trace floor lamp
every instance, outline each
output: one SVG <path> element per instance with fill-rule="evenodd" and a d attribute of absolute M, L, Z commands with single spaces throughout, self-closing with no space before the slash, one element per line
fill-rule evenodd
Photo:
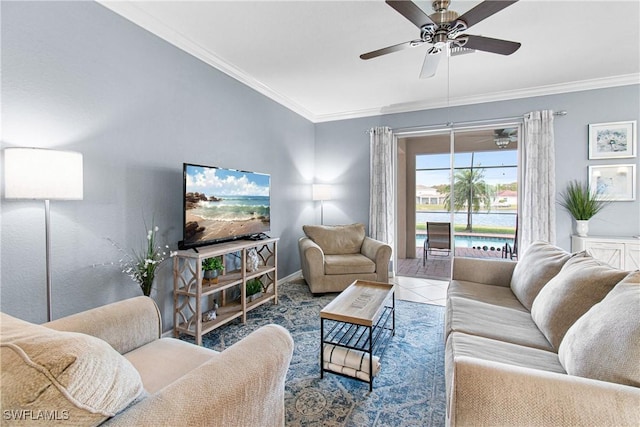
<path fill-rule="evenodd" d="M 313 184 L 312 189 L 312 197 L 314 201 L 321 201 L 321 224 L 323 224 L 323 202 L 326 200 L 331 200 L 331 186 L 326 184 Z"/>
<path fill-rule="evenodd" d="M 33 199 L 44 200 L 45 208 L 46 279 L 47 309 L 47 316 L 48 322 L 52 320 L 50 255 L 51 251 L 50 232 L 50 211 L 49 206 L 50 200 L 83 200 L 83 161 L 82 154 L 74 152 L 34 148 L 5 148 L 4 153 L 4 167 L 5 199 Z"/>

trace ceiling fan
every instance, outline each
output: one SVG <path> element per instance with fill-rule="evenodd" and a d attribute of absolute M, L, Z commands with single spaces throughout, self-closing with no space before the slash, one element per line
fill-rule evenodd
<path fill-rule="evenodd" d="M 425 14 L 414 2 L 406 0 L 387 0 L 386 3 L 410 21 L 420 29 L 420 38 L 373 51 L 360 55 L 360 59 L 367 60 L 411 47 L 415 47 L 426 43 L 431 45 L 426 55 L 420 75 L 420 79 L 434 76 L 442 53 L 446 48 L 448 44 L 450 48 L 456 47 L 479 50 L 508 56 L 518 50 L 521 44 L 516 42 L 462 33 L 474 25 L 516 2 L 517 0 L 512 1 L 490 0 L 484 1 L 460 16 L 454 11 L 448 9 L 451 0 L 436 0 L 432 2 L 434 13 L 430 15 Z"/>

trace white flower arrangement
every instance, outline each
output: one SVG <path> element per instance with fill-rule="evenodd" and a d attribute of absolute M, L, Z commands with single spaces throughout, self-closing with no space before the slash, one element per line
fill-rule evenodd
<path fill-rule="evenodd" d="M 156 244 L 156 235 L 160 228 L 152 224 L 152 228 L 148 230 L 146 238 L 147 240 L 145 250 L 140 252 L 133 250 L 131 254 L 122 249 L 117 243 L 110 239 L 107 239 L 124 255 L 119 261 L 122 272 L 129 276 L 133 281 L 138 283 L 144 295 L 149 296 L 151 292 L 157 269 L 167 257 L 172 257 L 177 253 L 174 251 L 167 251 L 170 247 L 166 244 L 163 248 Z"/>

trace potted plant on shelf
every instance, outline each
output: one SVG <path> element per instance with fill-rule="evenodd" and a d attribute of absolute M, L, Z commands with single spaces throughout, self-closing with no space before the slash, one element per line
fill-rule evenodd
<path fill-rule="evenodd" d="M 246 296 L 248 301 L 252 301 L 262 296 L 262 282 L 257 277 L 246 282 Z"/>
<path fill-rule="evenodd" d="M 582 237 L 586 237 L 588 232 L 588 221 L 611 202 L 603 198 L 600 192 L 594 190 L 587 184 L 575 180 L 569 182 L 565 190 L 560 193 L 560 205 L 568 211 L 576 221 L 576 233 Z"/>
<path fill-rule="evenodd" d="M 220 257 L 214 257 L 202 260 L 202 268 L 204 272 L 204 279 L 210 280 L 214 283 L 218 283 L 218 277 L 220 273 L 224 270 L 224 266 Z"/>

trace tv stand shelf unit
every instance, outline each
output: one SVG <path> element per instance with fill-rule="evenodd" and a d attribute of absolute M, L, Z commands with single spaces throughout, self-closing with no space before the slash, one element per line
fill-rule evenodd
<path fill-rule="evenodd" d="M 182 333 L 195 337 L 196 344 L 201 345 L 203 335 L 241 316 L 242 323 L 246 323 L 247 312 L 271 300 L 278 304 L 277 277 L 277 243 L 280 238 L 268 238 L 258 241 L 240 240 L 197 248 L 197 252 L 193 250 L 179 250 L 173 259 L 174 291 L 174 327 L 173 332 L 175 337 Z M 213 283 L 211 279 L 203 279 L 202 260 L 214 257 L 223 257 L 224 271 L 218 278 L 218 283 Z M 246 295 L 246 282 L 259 277 L 263 287 L 262 296 L 249 302 Z M 260 260 L 257 270 L 251 272 L 247 271 L 247 262 L 248 254 L 251 249 L 255 249 Z M 229 271 L 226 255 L 240 253 L 240 269 Z M 213 306 L 214 300 L 218 302 L 217 317 L 210 321 L 203 320 L 203 313 Z M 240 286 L 240 300 L 227 301 L 227 291 L 236 286 Z"/>

